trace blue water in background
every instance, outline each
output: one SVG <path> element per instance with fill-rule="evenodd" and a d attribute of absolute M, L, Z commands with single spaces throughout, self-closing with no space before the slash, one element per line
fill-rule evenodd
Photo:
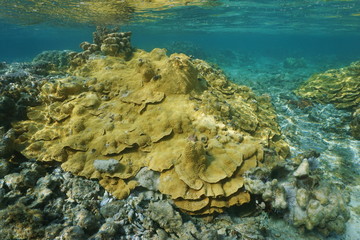
<path fill-rule="evenodd" d="M 273 33 L 235 32 L 200 32 L 193 31 L 175 32 L 156 30 L 157 31 L 148 30 L 144 27 L 132 27 L 128 25 L 121 29 L 133 32 L 132 41 L 132 45 L 138 48 L 149 50 L 158 47 L 160 48 L 167 47 L 175 41 L 180 42 L 190 42 L 204 50 L 206 52 L 228 50 L 237 51 L 247 54 L 259 54 L 267 56 L 283 58 L 284 57 L 305 57 L 334 55 L 346 61 L 354 61 L 359 59 L 360 53 L 360 35 L 356 33 L 334 34 L 311 34 L 285 33 L 279 34 Z M 80 51 L 79 43 L 86 41 L 92 42 L 91 33 L 94 31 L 95 27 L 88 26 L 79 28 L 69 27 L 57 27 L 44 25 L 32 26 L 21 26 L 0 22 L 1 35 L 0 36 L 0 61 L 12 62 L 17 61 L 30 61 L 39 53 L 46 50 L 69 50 Z"/>

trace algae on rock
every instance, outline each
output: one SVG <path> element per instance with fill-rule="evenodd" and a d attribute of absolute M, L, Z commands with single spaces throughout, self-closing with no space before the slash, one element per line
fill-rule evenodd
<path fill-rule="evenodd" d="M 137 186 L 136 175 L 143 168 L 160 173 L 158 189 L 161 193 L 169 195 L 180 209 L 188 213 L 197 215 L 223 212 L 225 208 L 250 202 L 250 194 L 244 190 L 243 175 L 246 171 L 257 166 L 266 165 L 271 166 L 284 159 L 289 153 L 288 145 L 282 140 L 275 113 L 268 98 L 258 97 L 247 87 L 234 84 L 227 80 L 223 73 L 201 60 L 195 60 L 183 54 L 173 54 L 168 58 L 164 49 L 155 49 L 150 52 L 139 50 L 132 53 L 131 59 L 125 59 L 120 56 L 94 56 L 71 68 L 69 72 L 72 76 L 50 82 L 42 86 L 41 93 L 42 105 L 28 108 L 28 120 L 13 124 L 19 136 L 16 141 L 17 149 L 29 158 L 34 158 L 40 161 L 59 161 L 64 170 L 92 179 L 99 179 L 101 185 L 116 197 L 125 198 Z M 100 171 L 94 164 L 97 159 L 118 161 L 118 165 L 110 171 Z"/>

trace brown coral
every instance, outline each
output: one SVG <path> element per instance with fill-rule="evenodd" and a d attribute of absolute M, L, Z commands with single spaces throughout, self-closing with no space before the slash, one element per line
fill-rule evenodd
<path fill-rule="evenodd" d="M 250 194 L 243 189 L 243 175 L 245 171 L 262 164 L 271 164 L 284 158 L 288 153 L 287 144 L 279 137 L 280 133 L 276 123 L 274 111 L 268 99 L 263 97 L 256 97 L 249 88 L 230 83 L 221 72 L 212 68 L 206 62 L 192 59 L 183 54 L 174 54 L 168 57 L 163 49 L 155 49 L 149 53 L 138 49 L 128 62 L 120 57 L 94 58 L 81 65 L 71 72 L 74 76 L 43 85 L 41 93 L 43 105 L 28 109 L 29 120 L 17 123 L 14 127 L 20 135 L 17 141 L 17 148 L 27 157 L 36 158 L 41 161 L 60 161 L 64 169 L 80 176 L 99 179 L 101 184 L 118 198 L 125 198 L 137 185 L 134 176 L 144 167 L 160 173 L 159 191 L 170 196 L 178 207 L 189 214 L 211 214 L 215 212 L 222 212 L 224 208 L 245 203 L 250 201 Z M 97 171 L 93 164 L 96 159 L 115 159 L 120 163 L 112 172 Z M 273 148 L 277 155 L 264 159 L 264 148 Z"/>

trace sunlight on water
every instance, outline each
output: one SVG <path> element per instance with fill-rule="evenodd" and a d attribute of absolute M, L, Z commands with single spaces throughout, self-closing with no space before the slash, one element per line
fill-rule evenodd
<path fill-rule="evenodd" d="M 38 1 L 32 0 L 2 0 L 0 8 L 0 19 L 28 25 L 42 23 L 48 23 L 58 25 L 72 25 L 76 24 L 99 25 L 122 25 L 127 24 L 140 25 L 155 21 L 159 24 L 152 24 L 150 28 L 155 29 L 182 31 L 251 31 L 263 32 L 276 31 L 326 32 L 330 30 L 334 32 L 360 32 L 360 28 L 355 19 L 359 17 L 360 7 L 360 1 L 281 1 L 277 0 L 263 1 L 200 0 L 192 1 L 180 0 L 176 1 L 154 0 L 132 0 L 122 1 L 110 0 L 106 1 L 94 0 L 79 1 L 71 0 L 42 0 Z"/>
<path fill-rule="evenodd" d="M 151 1 L 141 0 L 143 1 L 135 0 L 120 1 L 114 0 L 103 1 L 99 0 L 86 0 L 82 1 L 70 0 L 57 0 L 53 1 L 47 0 L 2 0 L 0 8 L 0 16 L 3 18 L 8 18 L 24 24 L 34 24 L 44 22 L 50 22 L 60 24 L 76 23 L 99 24 L 120 24 L 125 22 L 131 18 L 131 14 L 135 11 L 139 12 L 150 9 L 160 10 L 176 6 L 187 5 L 194 5 L 200 3 L 209 2 L 207 1 L 190 1 L 183 0 L 171 1 L 159 0 Z"/>

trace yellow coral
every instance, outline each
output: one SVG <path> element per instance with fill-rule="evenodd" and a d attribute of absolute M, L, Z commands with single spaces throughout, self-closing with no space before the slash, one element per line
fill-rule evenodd
<path fill-rule="evenodd" d="M 338 108 L 356 108 L 360 103 L 360 83 L 359 79 L 360 73 L 360 61 L 356 62 L 353 62 L 350 66 L 338 69 L 329 70 L 323 73 L 315 74 L 299 88 L 295 92 L 302 97 L 306 98 L 310 98 L 318 102 L 323 103 L 332 103 Z"/>
<path fill-rule="evenodd" d="M 274 112 L 268 99 L 255 96 L 249 88 L 230 83 L 221 72 L 212 68 L 204 61 L 191 59 L 183 54 L 174 54 L 167 58 L 164 50 L 155 49 L 149 53 L 141 50 L 135 52 L 130 60 L 126 61 L 120 57 L 101 57 L 91 59 L 70 72 L 73 76 L 45 84 L 41 91 L 42 105 L 30 108 L 28 112 L 29 120 L 17 123 L 14 126 L 20 136 L 17 140 L 17 148 L 27 157 L 36 158 L 41 161 L 60 161 L 63 169 L 84 177 L 99 179 L 102 186 L 118 198 L 125 198 L 137 185 L 134 176 L 144 167 L 160 173 L 158 190 L 162 193 L 170 196 L 178 207 L 189 214 L 208 214 L 224 211 L 224 208 L 249 202 L 251 196 L 243 189 L 243 175 L 245 171 L 262 164 L 271 164 L 284 158 L 288 153 L 287 145 L 281 138 Z M 113 172 L 100 172 L 93 167 L 96 159 L 107 160 L 116 160 L 120 163 Z M 268 158 L 264 157 L 264 148 L 273 148 L 277 155 Z"/>

